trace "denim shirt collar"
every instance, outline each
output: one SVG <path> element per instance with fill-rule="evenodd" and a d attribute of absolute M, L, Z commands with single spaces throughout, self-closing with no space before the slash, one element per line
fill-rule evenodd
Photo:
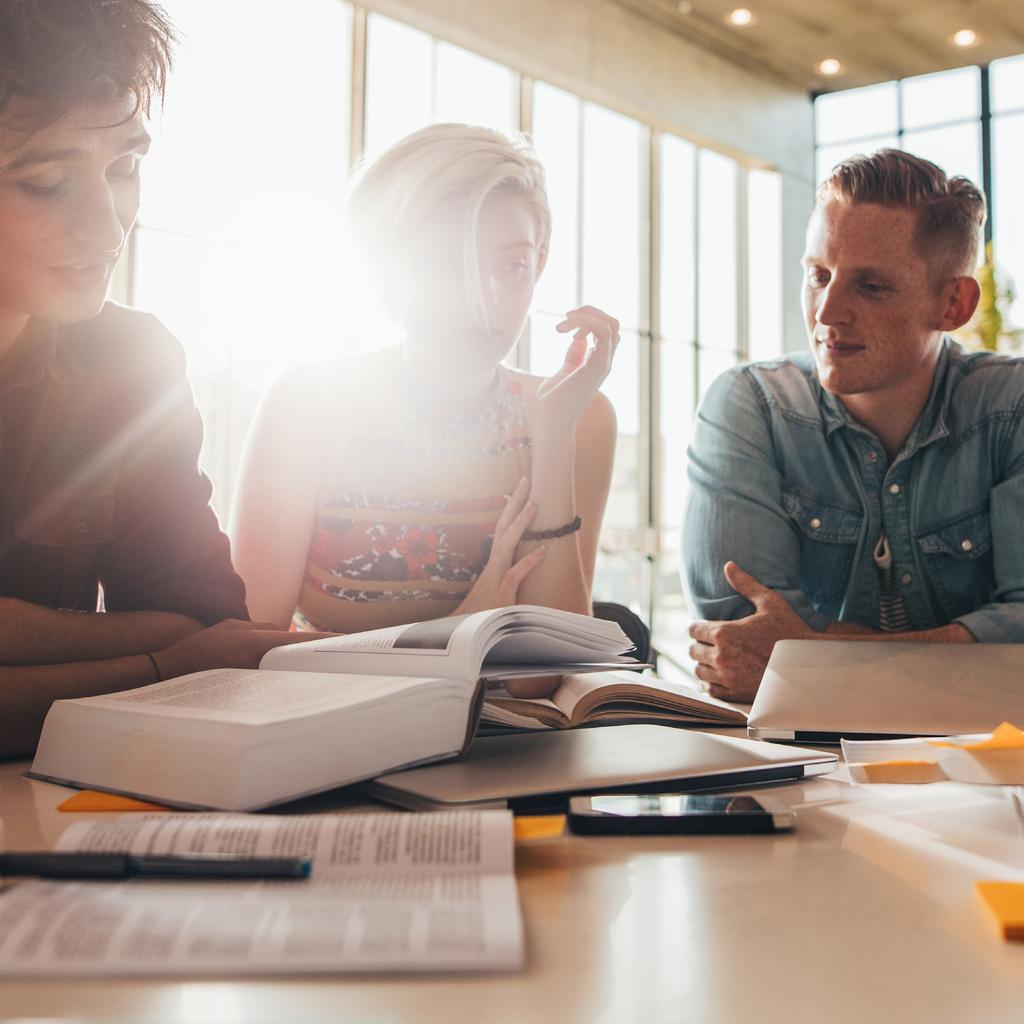
<path fill-rule="evenodd" d="M 961 351 L 960 347 L 947 336 L 943 339 L 928 400 L 903 449 L 902 455 L 908 456 L 929 444 L 948 436 L 949 432 L 946 421 L 955 375 L 950 372 L 950 364 L 953 357 Z M 865 429 L 853 418 L 837 396 L 822 388 L 815 372 L 813 383 L 819 394 L 819 404 L 826 433 L 830 437 L 839 427 L 849 427 L 861 431 Z"/>

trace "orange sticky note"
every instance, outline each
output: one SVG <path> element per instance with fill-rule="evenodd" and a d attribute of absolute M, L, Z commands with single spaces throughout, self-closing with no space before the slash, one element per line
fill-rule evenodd
<path fill-rule="evenodd" d="M 168 811 L 172 809 L 161 805 L 118 795 L 90 790 L 83 790 L 66 799 L 58 805 L 57 809 L 62 812 L 100 812 L 111 811 L 120 812 L 143 811 Z"/>
<path fill-rule="evenodd" d="M 953 747 L 968 751 L 1000 750 L 1024 748 L 1024 731 L 1007 722 L 1003 722 L 991 735 L 983 740 L 968 744 L 958 744 L 936 740 L 930 741 L 931 745 L 938 747 Z"/>
<path fill-rule="evenodd" d="M 996 919 L 1004 938 L 1010 940 L 1024 940 L 1024 883 L 988 881 L 980 881 L 975 883 L 980 895 Z"/>
<path fill-rule="evenodd" d="M 566 819 L 564 815 L 548 815 L 546 816 L 518 816 L 514 818 L 514 836 L 516 840 L 523 840 L 553 838 L 563 835 Z"/>
<path fill-rule="evenodd" d="M 863 783 L 908 784 L 925 784 L 945 780 L 946 777 L 938 763 L 919 760 L 891 760 L 882 762 L 848 763 L 849 774 L 853 781 Z"/>

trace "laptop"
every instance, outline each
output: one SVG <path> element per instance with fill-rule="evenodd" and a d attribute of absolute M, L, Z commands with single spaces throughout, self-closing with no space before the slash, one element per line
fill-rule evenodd
<path fill-rule="evenodd" d="M 989 732 L 1005 720 L 1024 726 L 1024 644 L 960 644 L 889 641 L 786 640 L 776 643 L 748 717 L 748 734 L 757 739 L 836 744 L 841 739 L 887 739 L 904 737 Z"/>
<path fill-rule="evenodd" d="M 638 724 L 559 731 L 536 732 L 476 739 L 465 756 L 457 760 L 390 773 L 363 785 L 361 790 L 375 798 L 415 810 L 505 807 L 528 813 L 564 812 L 570 795 L 618 792 L 676 792 L 752 786 L 798 780 L 834 770 L 838 759 L 833 753 L 761 743 L 738 737 L 715 735 L 659 725 Z"/>

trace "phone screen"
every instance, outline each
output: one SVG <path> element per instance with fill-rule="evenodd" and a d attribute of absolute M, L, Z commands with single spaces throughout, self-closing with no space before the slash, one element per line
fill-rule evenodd
<path fill-rule="evenodd" d="M 746 795 L 734 796 L 717 796 L 674 794 L 613 794 L 590 797 L 590 806 L 592 813 L 631 817 L 672 817 L 710 815 L 763 815 L 769 812 L 754 798 Z"/>

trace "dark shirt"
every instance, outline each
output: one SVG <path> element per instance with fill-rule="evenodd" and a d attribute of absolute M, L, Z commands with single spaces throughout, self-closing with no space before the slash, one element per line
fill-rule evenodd
<path fill-rule="evenodd" d="M 228 543 L 209 504 L 212 486 L 197 466 L 203 428 L 185 376 L 184 354 L 178 342 L 152 316 L 107 303 L 97 318 L 60 328 L 33 322 L 19 343 L 0 363 L 0 594 L 47 607 L 84 610 L 176 612 L 210 624 L 229 618 L 247 618 L 242 581 L 232 568 Z"/>

